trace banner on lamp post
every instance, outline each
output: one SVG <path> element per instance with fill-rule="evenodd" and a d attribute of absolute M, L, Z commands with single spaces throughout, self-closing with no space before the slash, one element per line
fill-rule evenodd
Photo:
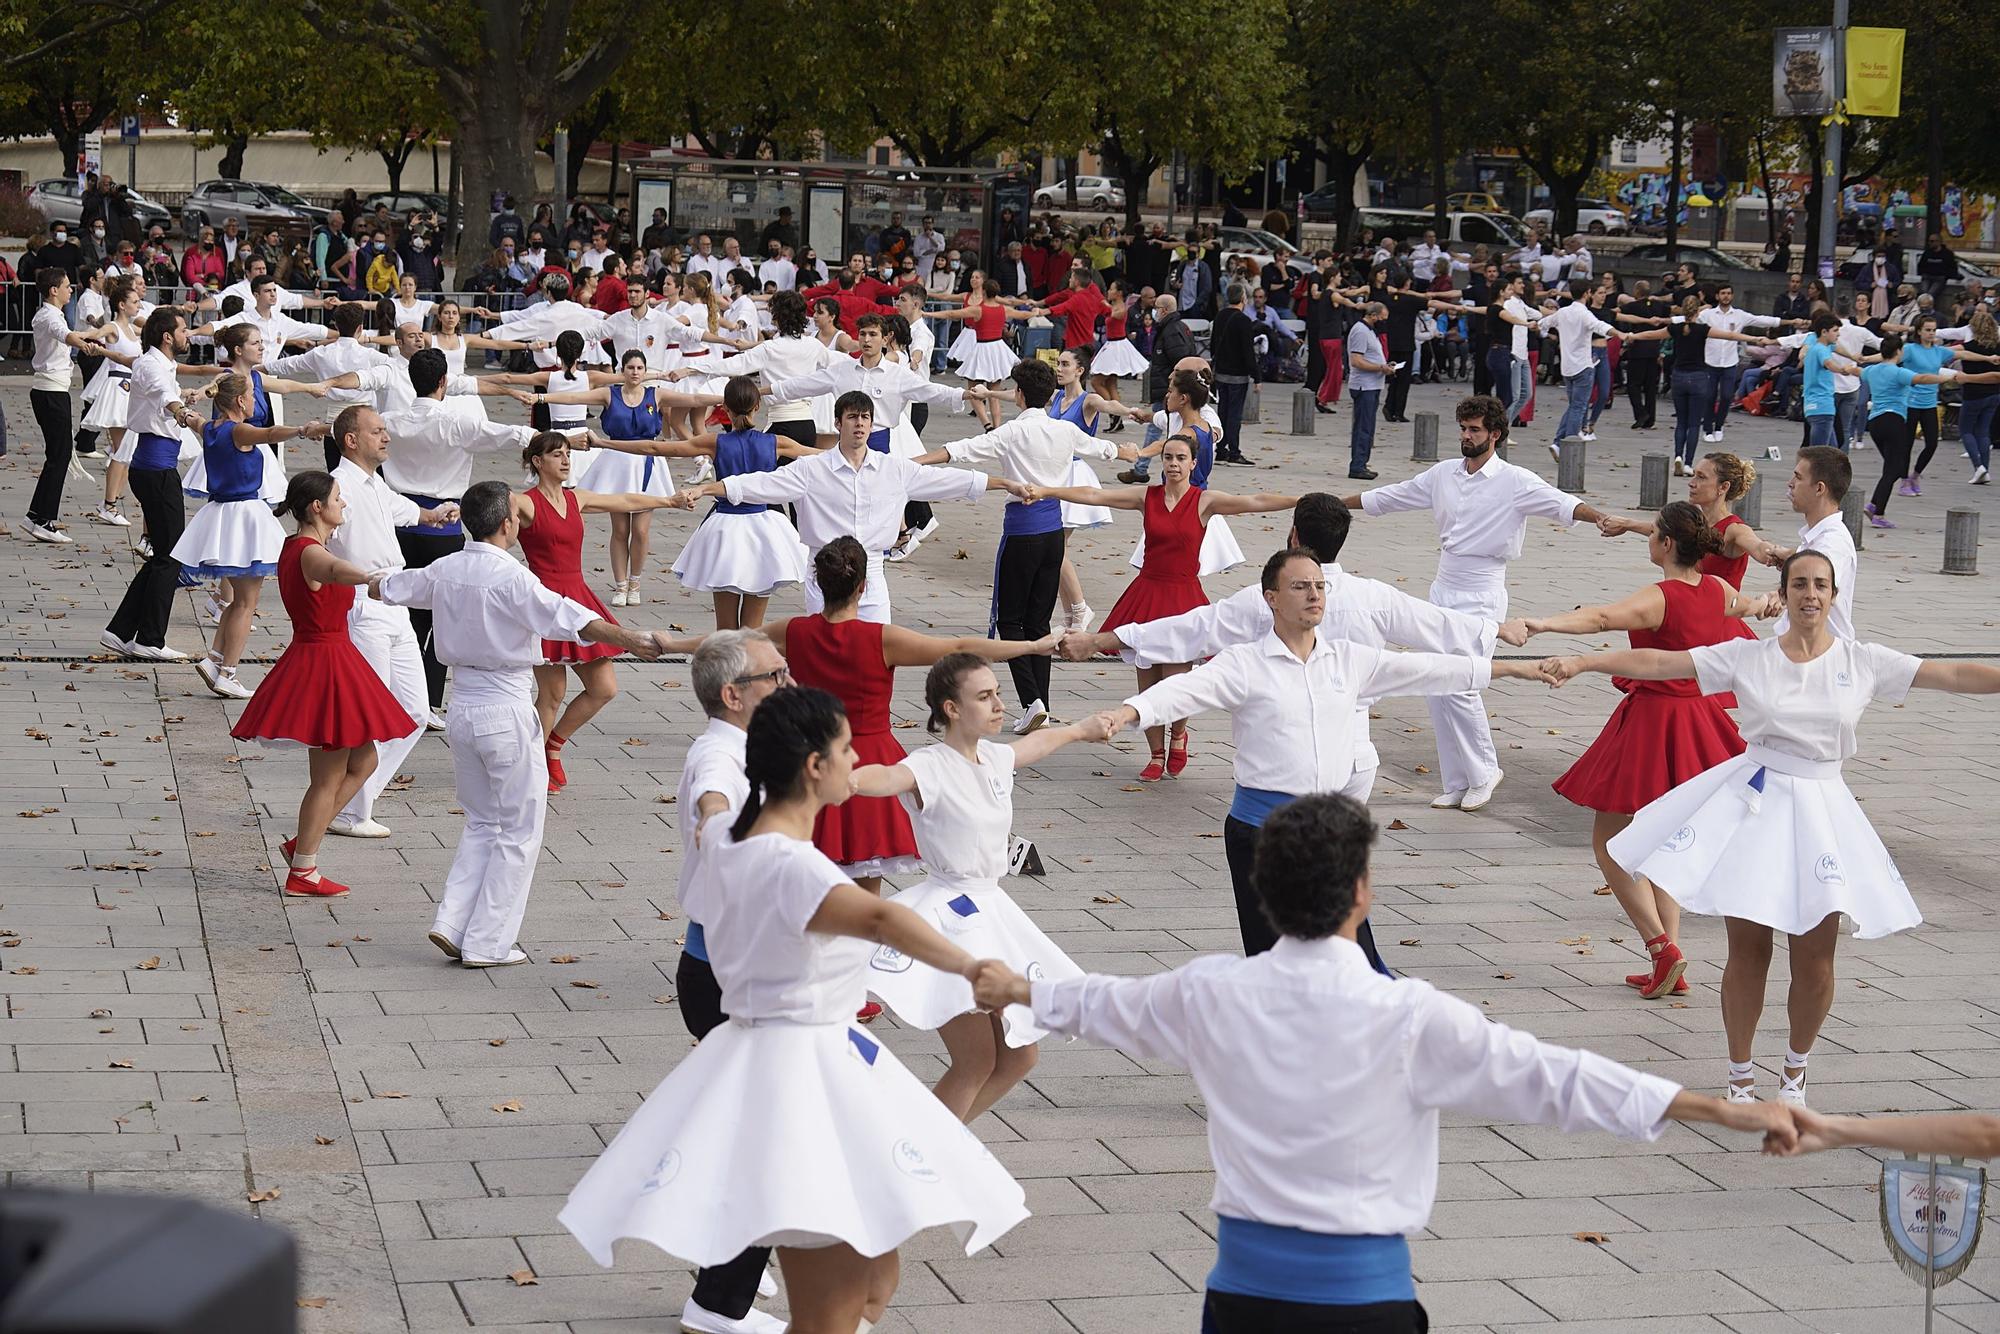
<path fill-rule="evenodd" d="M 1905 31 L 1899 28 L 1851 27 L 1846 33 L 1846 110 L 1851 115 L 1890 118 L 1899 116 Z"/>
<path fill-rule="evenodd" d="M 1837 48 L 1833 27 L 1793 27 L 1774 30 L 1773 88 L 1774 114 L 1781 116 L 1826 116 L 1834 112 Z"/>

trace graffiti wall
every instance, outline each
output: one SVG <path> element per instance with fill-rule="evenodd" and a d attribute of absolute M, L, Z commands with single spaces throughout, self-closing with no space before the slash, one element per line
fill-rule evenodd
<path fill-rule="evenodd" d="M 1636 228 L 1657 230 L 1665 226 L 1669 187 L 1668 173 L 1658 171 L 1602 171 L 1587 186 L 1587 193 L 1608 198 L 1629 212 Z M 1979 249 L 1994 242 L 1995 223 L 2000 222 L 2000 201 L 1947 185 L 1943 200 L 1945 235 Z M 1877 221 L 1888 210 L 1926 204 L 1923 189 L 1892 188 L 1872 180 L 1848 187 L 1843 194 L 1843 215 Z M 1697 192 L 1718 201 L 1761 192 L 1761 179 L 1684 182 L 1678 222 L 1682 228 L 1690 225 L 1690 211 L 1684 199 Z M 1800 216 L 1811 179 L 1806 172 L 1778 171 L 1771 177 L 1776 208 Z"/>

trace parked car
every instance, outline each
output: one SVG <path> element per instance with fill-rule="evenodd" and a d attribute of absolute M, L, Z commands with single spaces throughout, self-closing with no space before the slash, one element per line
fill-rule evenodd
<path fill-rule="evenodd" d="M 60 221 L 80 227 L 82 214 L 82 188 L 74 178 L 51 178 L 36 182 L 27 193 L 27 202 L 50 223 Z M 134 218 L 142 232 L 155 223 L 171 227 L 173 218 L 166 208 L 146 198 L 137 190 L 126 187 L 126 197 L 131 203 Z"/>
<path fill-rule="evenodd" d="M 371 212 L 381 205 L 386 205 L 389 211 L 400 218 L 412 211 L 421 212 L 435 211 L 442 220 L 449 208 L 449 200 L 445 195 L 425 192 L 407 192 L 393 193 L 384 191 L 372 194 L 363 200 L 364 211 Z"/>
<path fill-rule="evenodd" d="M 1125 207 L 1125 193 L 1122 187 L 1109 177 L 1080 175 L 1075 179 L 1077 205 L 1094 209 L 1121 208 Z M 1066 179 L 1036 190 L 1033 196 L 1034 205 L 1039 208 L 1066 207 L 1068 198 L 1068 181 Z"/>
<path fill-rule="evenodd" d="M 1447 208 L 1452 211 L 1499 213 L 1507 213 L 1507 209 L 1489 190 L 1449 193 L 1446 197 Z"/>
<path fill-rule="evenodd" d="M 1753 270 L 1758 267 L 1754 262 L 1741 256 L 1707 245 L 1682 243 L 1676 246 L 1677 262 L 1693 263 L 1703 273 L 1717 270 Z M 1651 243 L 1635 247 L 1619 255 L 1600 261 L 1600 267 L 1625 269 L 1634 264 L 1656 267 L 1664 270 L 1668 264 L 1667 247 L 1662 243 Z"/>
<path fill-rule="evenodd" d="M 1342 204 L 1352 198 L 1352 184 L 1329 181 L 1301 195 L 1299 202 L 1307 221 L 1337 222 Z"/>
<path fill-rule="evenodd" d="M 1594 235 L 1622 235 L 1631 233 L 1630 216 L 1609 200 L 1578 197 L 1576 226 L 1579 230 Z M 1553 235 L 1555 230 L 1555 215 L 1552 208 L 1543 207 L 1531 210 L 1523 215 L 1523 221 L 1532 226 L 1540 226 L 1546 234 Z"/>
<path fill-rule="evenodd" d="M 1262 263 L 1275 256 L 1282 258 L 1289 272 L 1302 275 L 1313 267 L 1299 248 L 1283 238 L 1259 228 L 1225 226 L 1217 228 L 1217 236 L 1222 244 L 1221 258 L 1225 267 L 1231 266 L 1241 256 L 1253 256 Z"/>
<path fill-rule="evenodd" d="M 184 236 L 193 240 L 203 226 L 221 227 L 230 217 L 236 217 L 245 232 L 257 232 L 273 227 L 286 232 L 301 234 L 326 221 L 330 210 L 313 205 L 283 186 L 267 183 L 217 179 L 201 182 L 183 203 L 181 210 L 181 229 Z"/>
<path fill-rule="evenodd" d="M 1520 223 L 1509 214 L 1479 211 L 1447 212 L 1447 234 L 1440 239 L 1452 246 L 1462 248 L 1483 244 L 1491 250 L 1510 252 L 1521 247 L 1523 243 Z M 1406 243 L 1420 242 L 1425 231 L 1436 227 L 1435 213 L 1425 209 L 1392 209 L 1371 207 L 1357 211 L 1354 226 L 1373 228 L 1376 236 L 1392 235 Z"/>

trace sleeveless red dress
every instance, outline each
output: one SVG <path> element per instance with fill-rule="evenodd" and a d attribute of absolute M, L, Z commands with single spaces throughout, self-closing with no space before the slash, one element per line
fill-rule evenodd
<path fill-rule="evenodd" d="M 617 623 L 588 585 L 580 569 L 585 515 L 573 495 L 564 495 L 569 513 L 565 516 L 535 487 L 526 492 L 534 508 L 534 522 L 521 528 L 519 542 L 528 566 L 551 591 L 589 607 L 599 618 Z M 553 664 L 576 664 L 619 655 L 623 651 L 612 645 L 549 640 L 543 640 L 544 661 Z"/>
<path fill-rule="evenodd" d="M 1127 338 L 1127 329 L 1128 313 L 1124 303 L 1113 307 L 1105 317 L 1104 326 L 1104 340 L 1106 344 Z"/>
<path fill-rule="evenodd" d="M 1152 486 L 1146 492 L 1142 514 L 1145 545 L 1143 564 L 1135 578 L 1128 584 L 1100 627 L 1100 631 L 1171 616 L 1206 605 L 1209 601 L 1199 581 L 1200 554 L 1206 526 L 1200 514 L 1201 491 L 1191 486 L 1174 509 L 1166 507 L 1163 486 Z"/>
<path fill-rule="evenodd" d="M 238 740 L 291 741 L 318 748 L 341 749 L 406 737 L 417 725 L 350 641 L 347 620 L 356 593 L 353 585 L 328 583 L 313 591 L 301 569 L 303 547 L 318 544 L 313 538 L 293 534 L 283 543 L 277 564 L 277 579 L 282 602 L 293 624 L 293 638 L 245 708 L 231 735 Z"/>
<path fill-rule="evenodd" d="M 995 302 L 982 305 L 975 320 L 975 337 L 980 343 L 996 341 L 1004 337 L 1007 320 L 1006 308 Z"/>
<path fill-rule="evenodd" d="M 906 752 L 893 735 L 890 708 L 894 671 L 884 664 L 882 648 L 883 625 L 857 619 L 832 623 L 816 613 L 788 621 L 784 649 L 795 682 L 833 693 L 846 708 L 858 764 L 894 765 L 906 758 Z M 907 813 L 897 798 L 856 797 L 822 810 L 815 825 L 813 843 L 831 860 L 845 867 L 861 867 L 873 862 L 918 859 L 917 845 Z"/>
<path fill-rule="evenodd" d="M 1720 553 L 1702 557 L 1697 567 L 1699 573 L 1715 576 L 1723 581 L 1740 593 L 1749 558 L 1747 554 L 1731 557 Z M 1757 638 L 1755 630 L 1742 618 L 1727 618 L 1730 629 L 1724 638 Z M 1729 513 L 1715 526 L 1718 533 L 1726 532 L 1730 526 L 1745 523 L 1739 516 Z M 1733 707 L 1733 700 L 1725 707 Z"/>
<path fill-rule="evenodd" d="M 1746 746 L 1727 711 L 1729 696 L 1702 696 L 1694 680 L 1638 681 L 1614 677 L 1614 684 L 1625 693 L 1596 740 L 1552 787 L 1571 802 L 1595 811 L 1631 814 L 1684 782 L 1743 752 Z M 1630 647 L 1682 651 L 1731 639 L 1727 587 L 1719 579 L 1705 578 L 1697 585 L 1669 579 L 1658 584 L 1666 599 L 1665 617 L 1659 629 L 1629 631 Z"/>

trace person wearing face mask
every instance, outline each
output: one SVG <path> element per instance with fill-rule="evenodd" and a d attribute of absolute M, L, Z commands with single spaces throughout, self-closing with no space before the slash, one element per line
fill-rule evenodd
<path fill-rule="evenodd" d="M 103 265 L 114 250 L 116 242 L 109 238 L 102 216 L 85 222 L 81 248 L 82 257 L 85 264 Z"/>
<path fill-rule="evenodd" d="M 50 240 L 37 251 L 38 268 L 44 267 L 61 268 L 73 281 L 84 260 L 82 249 L 73 238 L 69 224 L 58 222 L 52 225 Z"/>
<path fill-rule="evenodd" d="M 429 293 L 441 291 L 443 287 L 443 277 L 439 259 L 432 246 L 432 238 L 425 230 L 415 229 L 403 234 L 397 252 L 403 278 L 415 278 L 417 291 Z"/>

